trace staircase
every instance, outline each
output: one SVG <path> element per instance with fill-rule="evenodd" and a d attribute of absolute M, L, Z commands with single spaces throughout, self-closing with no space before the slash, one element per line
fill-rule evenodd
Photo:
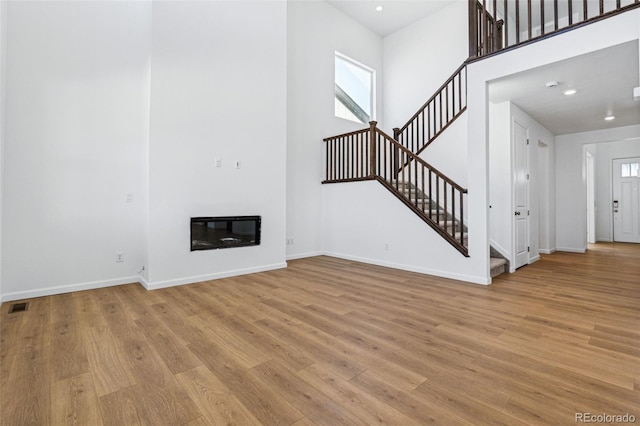
<path fill-rule="evenodd" d="M 336 183 L 369 180 L 378 181 L 462 254 L 468 257 L 468 241 L 464 218 L 464 208 L 467 191 L 445 175 L 378 128 L 376 122 L 372 121 L 369 128 L 323 139 L 325 143 L 325 179 L 322 183 Z"/>
<path fill-rule="evenodd" d="M 468 258 L 468 238 L 464 208 L 467 191 L 466 190 L 418 156 L 458 118 L 465 112 L 467 107 L 466 82 L 467 63 L 547 36 L 542 25 L 542 35 L 534 36 L 532 30 L 532 0 L 521 0 L 527 4 L 525 11 L 528 19 L 520 20 L 518 2 L 514 5 L 505 0 L 501 10 L 497 7 L 498 3 L 485 0 L 469 0 L 469 57 L 409 120 L 403 127 L 393 129 L 393 138 L 379 129 L 375 121 L 370 122 L 369 128 L 324 139 L 326 172 L 324 183 L 334 183 L 369 180 L 378 181 L 462 254 Z M 605 10 L 602 0 L 598 10 L 589 12 L 587 2 L 582 0 L 568 0 L 568 25 L 560 27 L 558 17 L 558 5 L 560 0 L 552 0 L 554 13 L 545 15 L 544 2 L 539 2 L 541 21 L 547 23 L 546 17 L 553 20 L 554 32 L 561 32 L 598 19 L 604 16 L 623 12 L 640 6 L 640 0 L 633 0 L 632 4 L 622 5 L 619 0 L 613 10 Z M 490 260 L 490 273 L 492 278 L 509 270 L 509 262 L 492 248 Z M 582 6 L 582 18 L 573 23 L 571 10 L 575 1 L 577 8 Z M 509 38 L 509 26 L 515 29 L 515 40 Z M 515 22 L 509 12 L 514 6 L 516 11 Z M 527 26 L 520 27 L 527 21 Z"/>

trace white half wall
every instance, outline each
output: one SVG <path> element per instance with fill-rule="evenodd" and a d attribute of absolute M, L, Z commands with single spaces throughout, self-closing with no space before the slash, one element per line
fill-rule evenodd
<path fill-rule="evenodd" d="M 409 209 L 389 191 L 376 181 L 359 182 L 323 185 L 323 226 L 325 230 L 323 234 L 323 252 L 327 255 L 437 276 L 481 284 L 488 284 L 488 278 L 479 273 L 475 259 L 465 257 L 452 246 Z"/>
<path fill-rule="evenodd" d="M 288 42 L 287 169 L 287 239 L 294 242 L 287 246 L 287 259 L 320 254 L 322 244 L 322 182 L 325 173 L 323 156 L 324 152 L 323 138 L 368 127 L 362 124 L 335 117 L 334 110 L 335 95 L 334 58 L 336 51 L 348 56 L 376 71 L 377 118 L 381 117 L 382 99 L 382 38 L 364 27 L 327 3 L 321 1 L 301 2 L 288 2 Z"/>
<path fill-rule="evenodd" d="M 146 153 L 151 2 L 1 2 L 6 9 L 8 50 L 3 49 L 6 66 L 5 119 L 4 133 L 2 223 L 2 300 L 12 300 L 134 281 L 142 264 L 144 245 L 139 231 L 144 221 L 144 171 L 146 167 Z M 124 253 L 124 262 L 116 262 L 116 252 Z M 127 203 L 127 194 L 132 194 L 132 201 Z"/>
<path fill-rule="evenodd" d="M 639 153 L 640 137 L 640 126 L 628 126 L 604 130 L 556 136 L 556 191 L 557 249 L 561 250 L 582 252 L 587 248 L 586 233 L 586 179 L 584 146 L 590 144 L 596 144 L 596 194 L 598 206 L 596 213 L 596 238 L 601 240 L 604 230 L 611 229 L 610 223 L 611 219 L 609 210 L 611 181 L 610 167 L 611 159 L 619 155 L 628 156 L 633 156 Z"/>
<path fill-rule="evenodd" d="M 287 3 L 278 1 L 226 2 L 153 2 L 150 139 L 149 144 L 149 202 L 148 277 L 145 284 L 148 289 L 276 268 L 285 266 L 285 211 L 287 120 Z M 262 218 L 262 240 L 260 246 L 190 252 L 190 218 L 201 216 L 235 216 L 259 214 Z M 215 159 L 221 159 L 221 167 L 215 167 Z"/>

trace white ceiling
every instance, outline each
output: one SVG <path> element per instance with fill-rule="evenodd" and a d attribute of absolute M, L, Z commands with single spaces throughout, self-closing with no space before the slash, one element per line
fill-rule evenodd
<path fill-rule="evenodd" d="M 451 4 L 452 0 L 381 0 L 377 1 L 365 0 L 327 0 L 327 2 L 344 13 L 379 35 L 385 37 L 423 18 L 445 6 Z M 376 6 L 382 6 L 382 11 L 376 11 Z"/>
<path fill-rule="evenodd" d="M 640 124 L 640 101 L 633 100 L 633 88 L 640 86 L 639 54 L 638 41 L 623 44 L 520 73 L 489 83 L 489 101 L 496 103 L 510 100 L 554 134 L 558 135 Z M 567 96 L 562 93 L 571 88 L 579 90 L 575 95 Z M 545 88 L 548 81 L 558 81 L 558 86 L 551 88 Z M 612 121 L 605 121 L 604 117 L 612 113 L 616 118 Z"/>
<path fill-rule="evenodd" d="M 556 135 L 573 133 L 640 124 L 640 101 L 633 101 L 632 89 L 640 86 L 639 49 L 637 41 L 595 52 L 510 76 L 490 84 L 490 101 L 495 102 L 511 101 Z M 378 1 L 364 0 L 326 0 L 332 5 L 374 32 L 384 37 L 401 29 L 456 1 L 465 0 L 382 0 Z M 568 88 L 576 88 L 579 92 L 572 96 L 566 96 L 561 93 Z M 544 84 L 552 80 L 558 81 L 558 86 L 548 90 Z M 615 121 L 603 121 L 606 114 L 615 114 Z M 384 9 L 379 12 L 374 9 L 379 5 Z"/>

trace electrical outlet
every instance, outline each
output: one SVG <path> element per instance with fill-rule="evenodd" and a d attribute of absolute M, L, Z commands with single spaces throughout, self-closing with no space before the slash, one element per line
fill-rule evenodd
<path fill-rule="evenodd" d="M 388 251 L 389 249 L 390 251 L 390 247 L 389 243 L 385 243 L 384 249 Z"/>
<path fill-rule="evenodd" d="M 236 169 L 240 169 L 241 167 L 241 162 L 238 160 L 237 159 L 234 163 L 235 170 Z"/>
<path fill-rule="evenodd" d="M 293 245 L 294 243 L 294 242 L 293 238 L 290 238 L 286 240 L 287 245 Z"/>
<path fill-rule="evenodd" d="M 124 253 L 122 252 L 117 252 L 116 255 L 116 262 L 124 262 Z"/>
<path fill-rule="evenodd" d="M 218 158 L 216 158 L 215 161 L 215 167 L 217 168 L 221 168 L 222 166 L 222 159 Z"/>
<path fill-rule="evenodd" d="M 126 202 L 129 203 L 133 202 L 133 193 L 127 193 L 126 196 Z"/>

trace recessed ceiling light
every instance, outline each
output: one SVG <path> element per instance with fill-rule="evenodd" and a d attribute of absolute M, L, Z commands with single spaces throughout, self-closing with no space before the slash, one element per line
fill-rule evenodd
<path fill-rule="evenodd" d="M 546 83 L 546 87 L 548 88 L 552 88 L 558 86 L 558 82 L 556 81 L 550 81 Z"/>
<path fill-rule="evenodd" d="M 379 6 L 376 7 L 376 11 L 380 12 L 381 11 L 383 10 L 383 7 L 379 5 Z"/>
<path fill-rule="evenodd" d="M 611 121 L 615 119 L 615 116 L 611 115 L 609 115 L 604 118 L 607 121 Z"/>
<path fill-rule="evenodd" d="M 577 93 L 577 90 L 575 89 L 569 89 L 563 92 L 563 94 L 567 96 L 569 96 L 573 95 Z"/>

